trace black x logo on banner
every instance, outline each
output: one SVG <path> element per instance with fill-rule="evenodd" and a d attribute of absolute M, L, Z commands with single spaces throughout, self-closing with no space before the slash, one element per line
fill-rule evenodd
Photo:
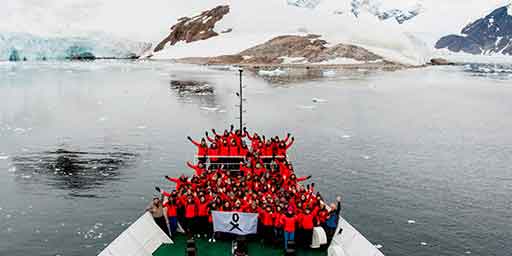
<path fill-rule="evenodd" d="M 239 226 L 240 224 L 238 223 L 240 218 L 238 214 L 239 213 L 233 213 L 232 217 L 232 221 L 230 223 L 232 226 L 230 230 L 229 230 L 230 232 L 236 229 L 240 231 L 240 232 L 244 232 L 243 231 Z"/>

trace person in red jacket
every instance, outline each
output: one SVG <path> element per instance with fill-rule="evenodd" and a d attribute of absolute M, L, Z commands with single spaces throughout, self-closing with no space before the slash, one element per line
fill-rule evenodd
<path fill-rule="evenodd" d="M 193 199 L 192 196 L 189 196 L 183 204 L 185 209 L 184 223 L 183 223 L 185 227 L 184 228 L 187 233 L 193 236 L 194 235 L 196 230 L 196 226 L 194 221 L 196 216 L 197 216 L 197 209 L 196 204 Z"/>
<path fill-rule="evenodd" d="M 191 162 L 188 162 L 186 163 L 188 167 L 194 170 L 197 176 L 201 176 L 206 170 L 204 164 L 201 162 L 200 161 L 197 165 L 193 165 Z"/>
<path fill-rule="evenodd" d="M 213 142 L 208 149 L 207 154 L 210 162 L 210 166 L 215 169 L 218 168 L 218 162 L 219 160 L 217 156 L 219 155 L 219 148 L 217 143 L 215 142 Z"/>
<path fill-rule="evenodd" d="M 311 211 L 310 208 L 306 208 L 304 212 L 300 216 L 299 222 L 300 230 L 300 236 L 298 237 L 300 241 L 301 242 L 297 243 L 302 245 L 306 248 L 310 247 L 312 241 L 313 229 L 315 226 L 316 215 L 318 210 L 318 208 L 314 209 L 316 210 Z"/>
<path fill-rule="evenodd" d="M 199 143 L 195 141 L 189 136 L 186 138 L 199 148 L 198 149 L 197 154 L 198 160 L 203 163 L 205 163 L 207 159 L 208 147 L 208 146 L 205 139 L 203 138 L 202 138 L 200 143 Z"/>
<path fill-rule="evenodd" d="M 205 196 L 201 196 L 195 200 L 197 211 L 196 223 L 197 227 L 196 231 L 197 235 L 198 239 L 202 234 L 206 238 L 208 234 L 208 221 L 209 209 L 209 205 L 210 201 L 206 200 Z"/>
<path fill-rule="evenodd" d="M 260 220 L 262 224 L 262 231 L 263 239 L 267 242 L 272 242 L 273 224 L 274 224 L 273 215 L 272 209 L 270 205 L 266 205 L 265 209 L 261 209 L 258 211 Z"/>
<path fill-rule="evenodd" d="M 176 185 L 176 191 L 179 191 L 180 189 L 188 184 L 188 180 L 187 176 L 183 175 L 180 176 L 180 178 L 176 178 L 170 177 L 166 175 L 165 178 L 170 181 L 175 183 Z"/>
<path fill-rule="evenodd" d="M 295 235 L 297 220 L 297 218 L 294 212 L 292 207 L 289 207 L 286 213 L 281 219 L 281 224 L 283 225 L 284 237 L 284 246 L 286 251 L 288 248 L 288 242 L 290 241 L 294 241 L 295 239 Z"/>
<path fill-rule="evenodd" d="M 284 215 L 282 212 L 282 209 L 280 205 L 277 205 L 276 208 L 275 213 L 274 211 L 273 216 L 274 224 L 273 222 L 274 228 L 274 239 L 277 241 L 281 239 L 282 236 L 283 238 L 283 228 L 282 230 L 283 224 L 282 226 L 281 220 Z"/>
<path fill-rule="evenodd" d="M 170 197 L 165 201 L 164 201 L 163 205 L 166 209 L 166 216 L 168 221 L 168 225 L 171 236 L 175 236 L 177 231 L 178 223 L 177 217 L 178 203 L 175 197 Z"/>

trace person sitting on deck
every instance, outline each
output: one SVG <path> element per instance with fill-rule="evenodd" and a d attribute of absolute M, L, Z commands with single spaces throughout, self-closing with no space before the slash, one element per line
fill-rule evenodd
<path fill-rule="evenodd" d="M 169 230 L 166 223 L 163 206 L 161 198 L 155 197 L 146 209 L 146 211 L 150 212 L 152 215 L 156 223 L 162 230 L 166 235 L 170 237 Z"/>

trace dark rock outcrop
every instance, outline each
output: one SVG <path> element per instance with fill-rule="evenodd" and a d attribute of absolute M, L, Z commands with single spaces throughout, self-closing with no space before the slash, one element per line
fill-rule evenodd
<path fill-rule="evenodd" d="M 176 90 L 178 93 L 183 94 L 199 94 L 203 95 L 208 94 L 212 94 L 214 93 L 214 89 L 211 85 L 206 82 L 197 81 L 189 80 L 171 80 L 170 85 L 171 89 Z"/>
<path fill-rule="evenodd" d="M 430 60 L 430 64 L 435 66 L 450 65 L 455 65 L 455 63 L 442 58 L 434 58 Z"/>
<path fill-rule="evenodd" d="M 447 49 L 454 52 L 463 52 L 473 54 L 487 54 L 500 53 L 510 55 L 512 55 L 512 17 L 509 13 L 509 8 L 512 8 L 512 6 L 506 6 L 499 8 L 483 18 L 479 19 L 463 28 L 461 32 L 462 35 L 448 35 L 440 39 L 435 46 L 438 49 Z"/>
<path fill-rule="evenodd" d="M 9 56 L 9 61 L 20 61 L 20 58 L 19 53 L 17 49 L 12 49 Z"/>
<path fill-rule="evenodd" d="M 375 54 L 361 47 L 352 45 L 340 44 L 328 47 L 328 43 L 317 35 L 298 36 L 296 35 L 286 35 L 274 38 L 262 44 L 252 47 L 237 54 L 231 55 L 225 55 L 213 57 L 197 58 L 193 58 L 181 59 L 185 62 L 190 62 L 198 64 L 283 64 L 283 57 L 300 59 L 305 63 L 319 63 L 340 58 L 348 58 L 363 62 L 370 62 L 384 59 L 380 56 Z"/>
<path fill-rule="evenodd" d="M 207 11 L 202 12 L 201 14 L 193 17 L 183 17 L 178 19 L 178 23 L 171 27 L 171 31 L 169 35 L 155 47 L 154 51 L 157 52 L 163 49 L 166 44 L 174 45 L 178 42 L 183 41 L 187 43 L 207 39 L 219 35 L 213 29 L 216 23 L 222 19 L 225 15 L 229 13 L 230 9 L 228 5 L 221 5 Z"/>

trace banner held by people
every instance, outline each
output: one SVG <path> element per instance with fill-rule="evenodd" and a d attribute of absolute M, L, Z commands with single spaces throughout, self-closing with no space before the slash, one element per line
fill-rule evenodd
<path fill-rule="evenodd" d="M 254 213 L 228 212 L 212 211 L 213 225 L 215 233 L 216 232 L 232 233 L 233 234 L 242 235 L 257 234 L 258 218 L 258 214 Z"/>

